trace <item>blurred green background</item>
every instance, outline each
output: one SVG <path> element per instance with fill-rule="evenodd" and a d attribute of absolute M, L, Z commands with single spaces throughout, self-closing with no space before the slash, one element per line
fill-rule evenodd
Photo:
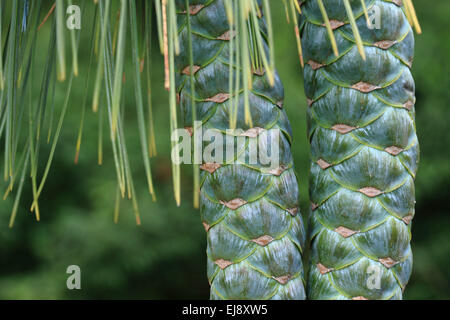
<path fill-rule="evenodd" d="M 173 197 L 170 158 L 168 95 L 163 89 L 163 62 L 154 40 L 152 80 L 158 156 L 152 159 L 152 169 L 158 201 L 152 202 L 147 190 L 135 116 L 134 91 L 129 67 L 127 73 L 125 102 L 127 141 L 143 225 L 136 227 L 130 201 L 122 200 L 119 224 L 113 224 L 116 184 L 113 158 L 106 130 L 104 135 L 105 153 L 103 166 L 97 166 L 98 117 L 88 110 L 79 164 L 74 166 L 75 147 L 89 58 L 89 45 L 91 13 L 83 13 L 80 52 L 80 76 L 75 80 L 68 113 L 49 178 L 40 200 L 41 220 L 38 224 L 28 209 L 32 201 L 31 183 L 26 184 L 14 229 L 7 228 L 14 198 L 9 198 L 0 205 L 0 299 L 133 299 L 208 299 L 209 289 L 206 277 L 205 234 L 198 213 L 192 206 L 192 170 L 188 165 L 182 168 L 182 204 L 177 208 Z M 450 31 L 449 24 L 450 0 L 414 0 L 424 34 L 416 37 L 416 56 L 413 68 L 416 84 L 416 108 L 417 128 L 421 146 L 421 161 L 416 183 L 417 200 L 413 231 L 414 270 L 405 294 L 405 299 L 450 299 L 450 211 L 449 207 L 450 169 L 450 131 L 448 126 L 450 93 Z M 292 26 L 286 23 L 283 5 L 271 0 L 275 35 L 276 64 L 285 88 L 285 106 L 294 131 L 293 151 L 301 188 L 301 207 L 305 215 L 309 204 L 307 188 L 309 161 L 305 114 L 306 106 L 302 78 Z M 66 285 L 66 268 L 70 265 L 80 265 L 82 290 L 67 290 Z M 36 59 L 44 61 L 50 25 L 48 22 L 40 32 L 42 54 Z M 56 99 L 62 103 L 66 84 L 58 84 Z M 48 147 L 43 154 L 43 161 L 48 154 Z"/>

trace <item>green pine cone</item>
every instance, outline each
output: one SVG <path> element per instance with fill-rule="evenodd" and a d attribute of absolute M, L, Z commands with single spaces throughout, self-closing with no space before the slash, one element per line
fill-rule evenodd
<path fill-rule="evenodd" d="M 231 108 L 229 91 L 229 45 L 230 34 L 223 0 L 198 0 L 190 2 L 195 90 L 196 118 L 203 122 L 203 130 L 212 129 L 223 137 L 231 138 L 239 155 L 257 156 L 250 146 L 252 141 L 262 141 L 267 146 L 276 136 L 275 132 L 280 132 L 279 166 L 269 172 L 260 159 L 255 163 L 234 157 L 222 164 L 204 163 L 201 167 L 201 218 L 207 234 L 207 276 L 211 286 L 211 299 L 305 299 L 302 252 L 305 241 L 305 233 L 298 205 L 298 187 L 290 149 L 292 137 L 290 125 L 282 106 L 284 92 L 279 76 L 275 75 L 275 84 L 272 88 L 264 75 L 254 74 L 253 85 L 249 98 L 253 125 L 252 129 L 245 124 L 243 94 L 234 97 L 233 101 L 239 101 L 236 127 L 243 130 L 240 136 L 248 138 L 246 145 L 237 146 L 238 135 L 227 133 Z M 178 96 L 186 127 L 192 127 L 192 112 L 189 69 L 188 38 L 185 1 L 179 0 L 177 4 L 177 10 L 180 44 L 180 54 L 176 59 Z M 224 142 L 223 147 L 225 151 L 229 142 Z M 262 31 L 266 29 L 261 18 Z"/>
<path fill-rule="evenodd" d="M 300 23 L 305 65 L 305 92 L 310 106 L 308 112 L 308 130 L 311 147 L 310 197 L 312 202 L 311 227 L 311 260 L 308 289 L 308 297 L 312 299 L 400 299 L 412 271 L 411 234 L 411 221 L 414 215 L 414 181 L 419 159 L 419 147 L 415 129 L 414 115 L 415 91 L 414 81 L 410 70 L 413 57 L 414 37 L 400 0 L 384 1 L 379 0 L 365 1 L 371 15 L 379 13 L 380 25 L 372 29 L 368 27 L 360 0 L 350 1 L 364 46 L 366 61 L 362 59 L 357 49 L 355 40 L 342 0 L 323 0 L 330 20 L 339 50 L 339 57 L 334 56 L 317 0 L 306 0 L 302 5 L 302 16 Z"/>

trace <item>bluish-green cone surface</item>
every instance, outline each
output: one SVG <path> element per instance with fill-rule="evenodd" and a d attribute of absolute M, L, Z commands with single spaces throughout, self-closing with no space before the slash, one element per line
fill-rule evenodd
<path fill-rule="evenodd" d="M 270 86 L 265 75 L 254 74 L 249 100 L 253 124 L 251 128 L 245 124 L 243 92 L 230 99 L 229 76 L 230 33 L 223 1 L 190 1 L 196 109 L 197 120 L 203 121 L 203 130 L 213 129 L 224 138 L 223 148 L 226 149 L 225 136 L 235 141 L 240 137 L 247 137 L 247 144 L 234 148 L 241 154 L 257 156 L 250 146 L 251 142 L 263 139 L 266 146 L 275 136 L 276 131 L 280 130 L 279 166 L 268 172 L 259 160 L 255 164 L 235 158 L 221 164 L 205 163 L 201 166 L 201 219 L 207 233 L 207 276 L 211 286 L 211 299 L 305 299 L 302 259 L 302 250 L 305 240 L 305 233 L 298 205 L 298 187 L 291 152 L 292 131 L 282 106 L 284 97 L 283 86 L 276 74 L 274 87 Z M 177 11 L 180 40 L 180 55 L 176 58 L 177 78 L 177 90 L 186 128 L 192 126 L 192 107 L 190 99 L 189 60 L 185 1 L 179 0 L 177 4 Z M 236 128 L 242 130 L 241 134 L 227 134 L 232 101 L 239 101 Z M 262 31 L 266 29 L 261 18 Z"/>
<path fill-rule="evenodd" d="M 310 197 L 312 202 L 311 229 L 311 259 L 308 288 L 308 296 L 312 299 L 400 299 L 410 276 L 412 267 L 411 238 L 411 222 L 414 215 L 414 181 L 419 159 L 419 149 L 414 120 L 415 86 L 410 70 L 413 57 L 414 37 L 400 1 L 365 0 L 373 19 L 379 14 L 379 26 L 371 29 L 367 26 L 361 2 L 357 0 L 350 1 L 364 46 L 366 61 L 362 59 L 357 49 L 355 40 L 342 0 L 323 0 L 339 50 L 339 57 L 334 56 L 317 0 L 307 0 L 302 3 L 302 18 L 300 24 L 305 64 L 305 92 L 309 102 L 308 117 L 308 130 L 311 147 Z"/>

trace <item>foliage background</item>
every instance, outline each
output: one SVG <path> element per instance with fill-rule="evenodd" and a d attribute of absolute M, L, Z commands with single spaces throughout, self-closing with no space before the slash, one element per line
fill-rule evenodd
<path fill-rule="evenodd" d="M 130 111 L 126 116 L 127 140 L 142 217 L 142 226 L 136 227 L 130 201 L 122 201 L 119 224 L 112 223 L 116 185 L 113 160 L 110 148 L 105 148 L 104 166 L 97 166 L 97 118 L 88 111 L 79 165 L 74 165 L 75 145 L 89 56 L 88 44 L 90 39 L 89 13 L 83 13 L 80 53 L 80 76 L 75 80 L 69 110 L 49 179 L 40 200 L 41 222 L 36 223 L 28 208 L 32 201 L 30 183 L 25 188 L 15 227 L 9 230 L 8 223 L 13 201 L 11 197 L 0 204 L 0 299 L 105 299 L 109 298 L 132 299 L 208 299 L 209 287 L 206 279 L 205 236 L 197 211 L 192 208 L 192 169 L 188 166 L 182 167 L 182 205 L 176 208 L 172 193 L 169 140 L 168 95 L 163 89 L 163 59 L 155 49 L 152 62 L 153 99 L 157 138 L 158 157 L 151 160 L 158 201 L 154 204 L 148 194 L 142 162 L 135 116 L 134 96 L 130 69 L 126 88 L 125 105 Z M 405 294 L 405 299 L 450 299 L 450 212 L 449 203 L 450 173 L 450 131 L 448 126 L 450 93 L 450 29 L 448 25 L 450 1 L 442 0 L 414 0 L 424 34 L 416 37 L 416 57 L 413 68 L 416 84 L 416 108 L 417 128 L 421 146 L 421 162 L 416 183 L 417 202 L 413 230 L 414 270 Z M 305 114 L 306 106 L 301 71 L 298 59 L 292 25 L 286 24 L 283 6 L 272 4 L 275 35 L 277 67 L 285 87 L 285 105 L 294 133 L 293 151 L 301 189 L 301 207 L 305 216 L 308 212 L 307 179 L 309 164 Z M 82 290 L 67 290 L 65 269 L 71 264 L 80 265 L 82 272 Z M 59 84 L 56 99 L 62 101 L 65 90 L 65 84 Z M 41 31 L 44 35 L 50 31 L 48 22 Z M 37 45 L 42 47 L 39 52 L 46 52 L 45 41 Z M 36 59 L 46 59 L 43 54 Z M 105 138 L 105 147 L 110 142 Z"/>

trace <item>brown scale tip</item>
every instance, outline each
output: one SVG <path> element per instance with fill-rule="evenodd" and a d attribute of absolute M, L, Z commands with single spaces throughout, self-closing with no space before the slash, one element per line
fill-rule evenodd
<path fill-rule="evenodd" d="M 210 226 L 210 225 L 205 222 L 202 222 L 203 225 L 206 232 L 208 232 L 211 227 Z"/>
<path fill-rule="evenodd" d="M 279 167 L 268 171 L 268 173 L 269 173 L 276 176 L 280 176 L 287 168 L 286 166 L 282 165 Z"/>
<path fill-rule="evenodd" d="M 367 187 L 359 189 L 359 193 L 360 192 L 369 197 L 375 197 L 383 193 L 383 192 L 376 188 L 372 187 Z"/>
<path fill-rule="evenodd" d="M 187 66 L 182 70 L 182 74 L 186 75 L 190 75 L 191 66 Z M 192 66 L 193 74 L 195 74 L 201 67 L 197 65 L 193 65 L 195 66 Z"/>
<path fill-rule="evenodd" d="M 356 296 L 358 297 L 353 297 L 352 300 L 370 300 L 368 299 L 363 296 Z"/>
<path fill-rule="evenodd" d="M 385 151 L 390 154 L 396 156 L 404 150 L 404 149 L 394 146 L 389 147 L 385 148 Z"/>
<path fill-rule="evenodd" d="M 202 164 L 200 167 L 201 170 L 207 171 L 212 174 L 213 173 L 222 166 L 220 165 L 222 164 L 214 163 L 204 163 L 206 164 Z"/>
<path fill-rule="evenodd" d="M 310 65 L 313 70 L 316 70 L 324 66 L 324 64 L 321 64 L 312 60 L 310 60 L 306 63 L 309 65 Z"/>
<path fill-rule="evenodd" d="M 233 264 L 233 262 L 227 260 L 221 259 L 219 259 L 215 261 L 215 264 L 219 266 L 222 270 Z"/>
<path fill-rule="evenodd" d="M 365 93 L 369 93 L 373 91 L 382 88 L 378 86 L 370 84 L 371 83 L 363 82 L 362 81 L 352 85 L 351 89 L 352 88 L 361 92 Z"/>
<path fill-rule="evenodd" d="M 276 105 L 281 109 L 283 108 L 283 104 L 284 102 L 285 101 L 281 100 L 277 102 L 276 101 Z"/>
<path fill-rule="evenodd" d="M 266 129 L 258 127 L 252 127 L 254 128 L 249 129 L 242 133 L 241 132 L 241 136 L 247 136 L 245 137 L 255 138 L 261 134 Z"/>
<path fill-rule="evenodd" d="M 232 35 L 229 30 L 227 30 L 227 31 L 223 33 L 223 34 L 218 37 L 217 36 L 217 40 L 229 41 L 232 37 L 234 38 L 236 34 L 236 33 L 233 29 Z M 229 35 L 231 34 L 231 36 Z"/>
<path fill-rule="evenodd" d="M 409 214 L 405 216 L 402 218 L 402 220 L 406 225 L 409 225 L 411 222 L 413 218 L 413 215 L 411 214 Z"/>
<path fill-rule="evenodd" d="M 264 235 L 252 240 L 251 241 L 256 243 L 261 246 L 265 246 L 274 240 L 270 235 Z"/>
<path fill-rule="evenodd" d="M 334 30 L 344 25 L 345 23 L 341 21 L 333 19 L 331 19 L 329 20 L 332 31 L 333 30 Z M 325 24 L 322 24 L 322 26 L 325 26 Z"/>
<path fill-rule="evenodd" d="M 316 265 L 319 271 L 322 275 L 332 271 L 334 270 L 332 268 L 328 268 L 323 265 L 324 264 L 319 263 Z"/>
<path fill-rule="evenodd" d="M 374 43 L 374 46 L 385 50 L 390 48 L 391 47 L 398 42 L 396 41 L 387 40 L 383 40 Z"/>
<path fill-rule="evenodd" d="M 192 138 L 193 132 L 193 128 L 191 127 L 185 127 L 185 129 Z"/>
<path fill-rule="evenodd" d="M 338 132 L 342 134 L 345 134 L 350 132 L 358 128 L 356 127 L 351 126 L 344 124 L 337 124 L 333 126 L 332 125 L 331 129 Z"/>
<path fill-rule="evenodd" d="M 331 164 L 322 159 L 317 160 L 316 162 L 321 168 L 322 169 L 324 170 L 332 166 Z"/>
<path fill-rule="evenodd" d="M 265 72 L 264 68 L 257 68 L 253 69 L 252 67 L 252 73 L 259 76 L 263 76 L 265 73 Z"/>
<path fill-rule="evenodd" d="M 275 277 L 271 277 L 278 282 L 283 285 L 287 283 L 290 280 L 291 276 L 289 275 L 283 275 L 285 276 Z"/>
<path fill-rule="evenodd" d="M 220 203 L 224 205 L 230 209 L 235 210 L 244 205 L 248 202 L 240 198 L 235 198 L 235 199 L 228 201 L 222 201 L 221 199 Z"/>
<path fill-rule="evenodd" d="M 230 96 L 228 93 L 219 93 L 211 97 L 206 99 L 206 101 L 211 102 L 218 103 L 222 103 L 228 100 Z"/>
<path fill-rule="evenodd" d="M 299 208 L 297 207 L 293 207 L 295 208 L 287 209 L 287 211 L 292 215 L 290 216 L 294 216 L 294 217 L 298 214 L 299 210 Z"/>
<path fill-rule="evenodd" d="M 414 105 L 414 103 L 412 101 L 408 100 L 403 106 L 404 108 L 410 111 L 411 111 L 411 110 Z"/>
<path fill-rule="evenodd" d="M 389 269 L 390 268 L 396 265 L 398 262 L 389 257 L 385 257 L 387 258 L 380 258 L 378 259 L 380 263 L 382 263 L 385 267 Z"/>
<path fill-rule="evenodd" d="M 342 237 L 347 238 L 359 232 L 357 231 L 355 231 L 345 227 L 341 226 L 339 226 L 339 227 L 335 229 L 335 233 L 336 232 L 342 236 Z"/>
<path fill-rule="evenodd" d="M 189 11 L 190 15 L 196 15 L 200 10 L 204 8 L 204 5 L 200 4 L 196 4 L 198 5 L 190 5 L 189 7 Z M 185 11 L 181 12 L 185 14 L 187 12 Z"/>

